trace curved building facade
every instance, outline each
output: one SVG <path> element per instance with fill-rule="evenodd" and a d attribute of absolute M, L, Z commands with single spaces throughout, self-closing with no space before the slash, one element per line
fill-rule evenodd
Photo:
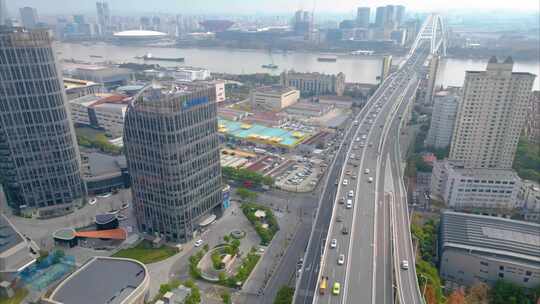
<path fill-rule="evenodd" d="M 0 175 L 8 202 L 14 208 L 43 217 L 57 216 L 70 212 L 75 203 L 81 203 L 84 196 L 84 188 L 80 171 L 80 158 L 74 131 L 69 112 L 61 76 L 57 67 L 50 35 L 46 30 L 35 30 L 29 31 L 18 28 L 1 28 L 0 34 Z"/>
<path fill-rule="evenodd" d="M 200 222 L 208 216 L 221 214 L 223 198 L 221 182 L 221 176 L 217 122 L 216 89 L 210 85 L 180 85 L 176 84 L 160 85 L 154 84 L 137 95 L 129 106 L 125 119 L 124 146 L 128 166 L 132 181 L 132 197 L 139 230 L 154 235 L 158 235 L 170 241 L 186 242 L 191 239 Z"/>

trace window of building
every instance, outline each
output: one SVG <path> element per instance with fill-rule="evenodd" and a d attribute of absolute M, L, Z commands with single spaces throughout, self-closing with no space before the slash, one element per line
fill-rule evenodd
<path fill-rule="evenodd" d="M 498 276 L 500 278 L 504 278 L 504 273 L 499 273 Z"/>
<path fill-rule="evenodd" d="M 488 263 L 484 261 L 480 261 L 480 264 L 484 266 L 489 266 L 489 263 Z"/>
<path fill-rule="evenodd" d="M 504 271 L 504 266 L 499 266 L 499 270 Z"/>

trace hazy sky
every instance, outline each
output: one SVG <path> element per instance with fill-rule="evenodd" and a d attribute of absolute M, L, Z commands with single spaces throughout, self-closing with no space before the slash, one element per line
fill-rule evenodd
<path fill-rule="evenodd" d="M 430 11 L 439 11 L 451 9 L 480 9 L 484 10 L 499 9 L 511 9 L 523 11 L 539 11 L 539 0 L 418 0 L 402 1 L 350 0 L 156 0 L 152 1 L 144 0 L 108 0 L 112 13 L 150 12 L 187 13 L 207 13 L 246 14 L 259 12 L 278 13 L 288 13 L 300 8 L 312 10 L 315 4 L 316 12 L 328 12 L 345 13 L 352 12 L 355 7 L 367 5 L 372 7 L 390 4 L 402 4 L 413 10 Z M 18 8 L 24 6 L 37 7 L 38 13 L 47 14 L 56 14 L 88 13 L 95 11 L 95 0 L 6 0 L 10 15 L 18 13 Z"/>

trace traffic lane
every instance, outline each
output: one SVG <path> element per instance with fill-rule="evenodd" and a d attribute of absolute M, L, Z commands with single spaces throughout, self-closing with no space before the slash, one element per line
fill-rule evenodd
<path fill-rule="evenodd" d="M 404 298 L 407 303 L 415 303 L 419 302 L 417 297 L 416 280 L 413 269 L 414 265 L 414 259 L 409 241 L 410 234 L 408 229 L 400 229 L 398 232 L 398 239 L 396 245 L 396 251 L 400 262 L 405 259 L 409 261 L 410 269 L 406 270 L 398 269 L 401 278 L 400 282 L 401 290 Z M 401 159 L 395 145 L 400 143 L 396 140 L 392 142 L 394 149 L 390 149 L 391 157 L 393 164 L 393 168 L 392 173 L 394 180 L 396 192 L 396 205 L 397 217 L 400 227 L 407 227 L 408 223 L 406 220 L 405 216 L 408 216 L 408 212 L 404 190 L 401 183 Z M 394 137 L 396 138 L 399 131 L 399 122 L 395 122 L 395 126 Z"/>
<path fill-rule="evenodd" d="M 351 243 L 349 238 L 347 243 L 347 237 L 342 236 L 338 239 L 342 240 L 344 237 L 346 242 L 345 245 L 346 253 L 342 253 L 343 250 L 339 251 L 333 252 L 328 253 L 325 262 L 325 267 L 328 267 L 328 270 L 322 270 L 324 271 L 322 275 L 325 273 L 331 273 L 333 281 L 337 281 L 341 284 L 347 283 L 344 278 L 347 272 L 345 268 L 343 269 L 346 271 L 342 271 L 342 267 L 334 266 L 330 266 L 334 263 L 337 263 L 337 258 L 340 254 L 344 254 L 348 256 L 350 252 L 347 247 Z M 349 190 L 354 190 L 349 187 L 356 184 L 356 202 L 352 203 L 355 205 L 361 203 L 357 198 L 358 188 L 359 182 L 356 180 L 350 179 L 350 184 L 347 185 L 347 187 L 343 186 L 342 196 L 347 196 Z M 336 234 L 340 233 L 343 226 L 347 227 L 347 225 L 343 225 L 341 228 L 337 227 L 331 227 L 332 231 L 332 235 L 337 238 Z M 359 174 L 362 166 L 356 170 L 357 179 L 362 179 L 362 176 Z M 351 238 L 353 237 L 352 230 L 353 223 L 352 222 L 348 225 L 351 231 Z M 361 163 L 363 163 L 364 155 L 364 151 L 362 151 Z M 347 181 L 349 182 L 350 175 L 344 175 L 347 177 Z M 363 118 L 361 125 L 363 124 L 366 117 Z M 371 110 L 373 105 L 368 109 Z M 345 169 L 350 168 L 346 166 Z M 370 111 L 366 111 L 367 114 Z M 371 128 L 370 130 L 367 132 L 371 132 Z M 336 274 L 336 268 L 338 272 Z M 345 288 L 349 288 L 346 285 Z"/>
<path fill-rule="evenodd" d="M 362 194 L 362 198 L 358 203 L 361 208 L 357 208 L 355 222 L 353 223 L 354 235 L 351 239 L 351 250 L 349 250 L 351 255 L 350 264 L 347 270 L 349 274 L 345 287 L 348 289 L 346 303 L 357 303 L 358 299 L 362 298 L 371 301 L 373 268 L 373 238 L 374 216 L 374 208 L 375 194 L 373 190 L 373 183 L 368 183 L 366 177 L 362 176 L 359 190 Z M 365 160 L 374 162 L 377 158 L 370 154 Z"/>
<path fill-rule="evenodd" d="M 332 195 L 331 194 L 338 190 L 331 182 L 330 186 L 327 186 L 323 195 L 324 196 L 323 201 L 321 205 L 322 210 L 318 212 L 323 212 L 322 216 L 320 215 L 318 219 L 318 227 L 325 227 L 329 225 L 328 215 L 329 211 L 329 208 L 325 208 L 325 205 L 327 205 Z M 316 248 L 320 248 L 322 241 L 319 233 L 319 236 L 313 238 L 311 245 L 312 249 L 308 250 L 308 254 L 305 262 L 304 260 L 304 265 L 311 265 L 315 266 L 316 261 L 320 260 L 319 250 L 316 250 Z M 310 267 L 308 270 L 307 277 L 303 275 L 303 277 L 306 277 L 306 280 L 303 280 L 304 284 L 301 283 L 300 288 L 306 290 L 309 295 L 310 290 L 314 290 L 314 285 L 316 285 L 316 282 L 312 282 L 313 277 L 318 275 L 313 273 L 317 270 L 316 267 Z M 331 171 L 331 175 L 329 181 L 333 180 L 337 175 L 338 169 L 342 163 L 339 159 L 343 158 L 340 153 L 337 157 L 339 158 L 334 165 Z M 311 303 L 312 296 L 308 296 L 305 298 L 306 303 Z M 328 221 L 328 223 L 324 223 L 324 221 Z"/>
<path fill-rule="evenodd" d="M 339 282 L 343 288 L 346 282 L 343 279 L 346 273 L 345 265 L 338 265 L 337 261 L 340 254 L 348 255 L 348 246 L 350 241 L 349 234 L 344 235 L 342 232 L 342 227 L 351 227 L 352 223 L 352 209 L 346 209 L 346 203 L 342 204 L 336 205 L 336 216 L 342 216 L 343 220 L 340 224 L 337 220 L 333 227 L 330 227 L 331 231 L 327 246 L 327 253 L 325 259 L 324 269 L 322 271 L 321 276 L 329 277 L 328 284 L 330 290 L 335 282 Z M 357 184 L 355 180 L 350 178 L 351 176 L 345 174 L 343 180 L 347 179 L 347 185 L 341 185 L 340 196 L 346 200 L 348 197 L 348 192 L 353 189 L 356 193 L 356 186 Z M 320 303 L 342 303 L 342 292 L 338 295 L 331 295 L 331 291 L 329 290 L 328 294 L 318 297 Z M 337 248 L 333 249 L 329 248 L 331 240 L 335 238 L 338 244 Z M 358 203 L 359 202 L 353 202 L 353 206 Z M 346 165 L 346 170 L 350 167 Z"/>
<path fill-rule="evenodd" d="M 347 134 L 346 138 L 351 138 L 351 134 L 353 138 L 354 136 L 354 135 L 353 128 L 350 128 L 346 134 Z M 365 114 L 366 116 L 367 111 L 361 111 L 357 117 L 358 118 L 363 116 L 361 115 L 364 115 L 363 119 L 365 119 Z M 371 109 L 373 101 L 372 103 L 371 98 L 370 100 L 366 106 L 366 110 L 367 108 Z M 348 145 L 341 145 L 340 150 L 339 150 L 341 154 L 341 152 L 344 147 L 348 147 L 349 143 L 346 144 Z M 378 96 L 376 100 L 375 98 L 375 102 L 380 102 L 380 99 L 381 95 L 376 95 Z M 308 256 L 313 256 L 313 258 L 317 255 L 309 255 L 308 253 Z M 309 283 L 310 279 L 308 279 L 308 285 L 310 285 Z M 379 90 L 377 90 L 376 94 L 378 94 Z M 311 250 L 313 248 L 308 248 L 308 250 Z M 386 89 L 382 91 L 380 92 L 385 92 Z M 312 287 L 315 288 L 316 288 L 316 286 Z M 310 247 L 314 247 L 316 246 L 312 246 Z M 306 260 L 308 260 L 307 257 Z"/>

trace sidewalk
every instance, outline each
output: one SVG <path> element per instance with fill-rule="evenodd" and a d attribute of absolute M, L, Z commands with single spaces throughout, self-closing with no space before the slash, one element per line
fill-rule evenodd
<path fill-rule="evenodd" d="M 285 251 L 297 228 L 298 223 L 297 218 L 294 214 L 291 213 L 287 214 L 273 211 L 276 217 L 280 226 L 280 229 L 273 239 L 270 245 L 265 252 L 251 276 L 242 289 L 241 293 L 249 294 L 253 295 L 262 294 L 267 284 L 284 255 Z"/>

